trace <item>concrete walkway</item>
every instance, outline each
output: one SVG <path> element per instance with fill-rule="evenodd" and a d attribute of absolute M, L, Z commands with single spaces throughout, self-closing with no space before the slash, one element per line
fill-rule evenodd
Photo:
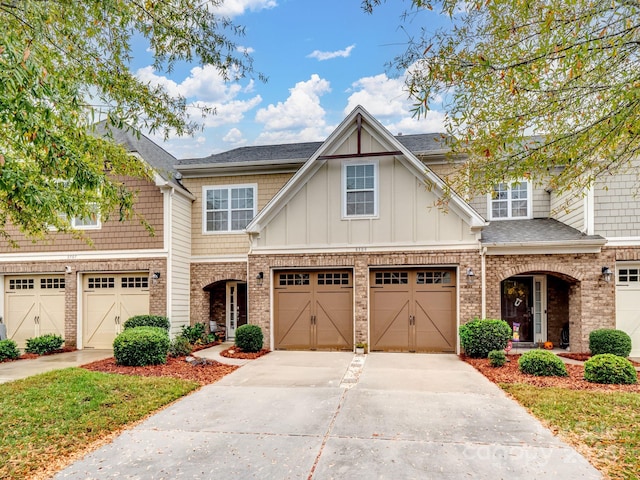
<path fill-rule="evenodd" d="M 203 388 L 152 417 L 56 475 L 54 479 L 171 479 L 175 478 L 288 479 L 493 479 L 567 478 L 597 479 L 602 477 L 578 452 L 559 440 L 493 384 L 454 355 L 398 354 L 383 353 L 357 357 L 350 353 L 277 351 L 248 363 L 217 383 Z"/>
<path fill-rule="evenodd" d="M 60 353 L 42 356 L 32 359 L 27 359 L 0 363 L 0 383 L 4 383 L 21 379 L 38 374 L 58 369 L 80 366 L 91 362 L 108 358 L 113 356 L 113 350 L 100 350 L 84 349 L 72 352 Z"/>

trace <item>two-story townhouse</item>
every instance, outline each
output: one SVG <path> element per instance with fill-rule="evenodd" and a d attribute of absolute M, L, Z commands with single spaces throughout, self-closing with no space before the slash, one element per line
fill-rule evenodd
<path fill-rule="evenodd" d="M 628 188 L 631 180 L 616 176 L 617 191 L 613 196 L 598 183 L 589 193 L 560 197 L 544 187 L 521 181 L 496 185 L 494 194 L 466 200 L 453 193 L 445 210 L 436 206 L 444 192 L 443 179 L 453 167 L 439 135 L 393 135 L 361 107 L 356 108 L 324 142 L 241 148 L 203 158 L 178 162 L 185 186 L 197 196 L 192 212 L 191 321 L 211 320 L 226 326 L 231 338 L 236 327 L 247 321 L 262 326 L 271 349 L 351 349 L 356 342 L 365 341 L 375 351 L 458 351 L 457 326 L 475 317 L 505 318 L 514 328 L 514 336 L 525 346 L 548 340 L 560 345 L 562 328 L 567 324 L 573 351 L 587 351 L 589 332 L 597 327 L 621 327 L 633 335 L 636 352 L 640 345 L 639 319 L 630 300 L 638 289 L 637 202 Z M 617 205 L 616 217 L 627 226 L 611 221 L 611 211 L 603 209 L 607 202 Z M 607 240 L 617 236 L 616 242 L 607 246 Z"/>
<path fill-rule="evenodd" d="M 0 283 L 3 293 L 0 297 L 0 309 L 8 336 L 24 348 L 27 338 L 49 333 L 61 335 L 69 346 L 81 348 L 110 348 L 125 319 L 137 314 L 158 314 L 171 316 L 174 333 L 179 332 L 179 326 L 190 323 L 188 310 L 190 245 L 190 210 L 194 197 L 180 183 L 174 157 L 143 135 L 139 137 L 128 131 L 112 129 L 110 135 L 133 155 L 150 165 L 154 173 L 153 181 L 128 178 L 119 179 L 130 189 L 136 192 L 136 209 L 154 229 L 153 237 L 138 220 L 124 221 L 113 220 L 103 221 L 100 217 L 72 220 L 76 228 L 84 230 L 92 241 L 91 245 L 70 235 L 52 231 L 46 240 L 34 243 L 14 228 L 7 231 L 19 246 L 15 248 L 0 244 Z M 96 129 L 97 134 L 106 134 L 105 123 L 100 123 Z"/>

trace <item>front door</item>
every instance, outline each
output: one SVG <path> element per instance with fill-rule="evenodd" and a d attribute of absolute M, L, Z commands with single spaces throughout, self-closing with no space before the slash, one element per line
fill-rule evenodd
<path fill-rule="evenodd" d="M 227 340 L 231 340 L 235 339 L 235 334 L 237 327 L 247 324 L 247 292 L 246 283 L 242 282 L 227 282 L 226 287 L 226 324 Z"/>
<path fill-rule="evenodd" d="M 519 276 L 510 278 L 501 282 L 501 303 L 502 319 L 508 322 L 512 329 L 512 337 L 515 342 L 528 343 L 544 342 L 547 338 L 546 313 L 546 287 L 545 276 Z"/>

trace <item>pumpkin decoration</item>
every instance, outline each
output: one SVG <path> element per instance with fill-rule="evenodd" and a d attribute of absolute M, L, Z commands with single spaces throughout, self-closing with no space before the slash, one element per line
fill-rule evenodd
<path fill-rule="evenodd" d="M 545 341 L 543 347 L 544 345 L 544 349 L 548 350 L 552 350 L 553 348 L 553 343 L 549 341 Z"/>

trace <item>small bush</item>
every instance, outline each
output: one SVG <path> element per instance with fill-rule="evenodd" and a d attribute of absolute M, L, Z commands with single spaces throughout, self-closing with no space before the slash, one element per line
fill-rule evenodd
<path fill-rule="evenodd" d="M 568 372 L 564 363 L 558 356 L 547 350 L 530 350 L 522 355 L 518 362 L 520 372 L 537 376 L 568 376 Z"/>
<path fill-rule="evenodd" d="M 589 348 L 593 356 L 603 354 L 613 354 L 625 358 L 629 356 L 632 346 L 631 338 L 626 332 L 614 329 L 599 329 L 591 332 L 589 336 Z"/>
<path fill-rule="evenodd" d="M 613 354 L 599 354 L 586 361 L 584 367 L 584 379 L 592 383 L 611 384 L 635 384 L 638 382 L 637 373 L 633 365 L 626 358 Z"/>
<path fill-rule="evenodd" d="M 128 318 L 125 322 L 123 326 L 125 330 L 130 328 L 134 328 L 142 326 L 146 326 L 157 327 L 162 328 L 169 331 L 170 327 L 170 323 L 168 318 L 164 316 L 152 315 L 139 315 Z"/>
<path fill-rule="evenodd" d="M 237 328 L 235 338 L 235 345 L 243 351 L 246 352 L 257 352 L 261 350 L 263 345 L 263 334 L 261 328 L 256 325 L 246 324 L 248 325 L 243 325 Z"/>
<path fill-rule="evenodd" d="M 25 352 L 33 354 L 42 355 L 50 353 L 61 348 L 65 340 L 61 336 L 53 334 L 46 334 L 38 337 L 27 339 L 26 344 Z"/>
<path fill-rule="evenodd" d="M 187 338 L 192 345 L 201 344 L 206 342 L 207 336 L 204 323 L 197 323 L 193 325 L 182 326 L 182 330 L 180 335 Z"/>
<path fill-rule="evenodd" d="M 20 354 L 19 350 L 16 343 L 16 342 L 10 339 L 6 339 L 1 341 L 0 342 L 0 361 L 19 358 Z"/>
<path fill-rule="evenodd" d="M 166 363 L 170 342 L 167 331 L 159 327 L 141 326 L 127 329 L 118 335 L 113 342 L 114 356 L 117 364 L 128 366 L 140 366 L 162 364 Z"/>
<path fill-rule="evenodd" d="M 512 335 L 512 330 L 507 322 L 503 320 L 491 319 L 475 319 L 459 327 L 459 331 L 461 344 L 465 351 L 466 355 L 473 358 L 486 358 L 491 350 L 503 350 L 506 346 Z"/>
<path fill-rule="evenodd" d="M 489 352 L 488 357 L 489 361 L 489 365 L 493 367 L 499 367 L 503 366 L 506 362 L 506 354 L 504 350 L 493 350 Z"/>
<path fill-rule="evenodd" d="M 180 335 L 174 338 L 171 342 L 169 349 L 169 355 L 173 357 L 186 356 L 190 354 L 193 350 L 193 346 L 186 337 Z"/>

